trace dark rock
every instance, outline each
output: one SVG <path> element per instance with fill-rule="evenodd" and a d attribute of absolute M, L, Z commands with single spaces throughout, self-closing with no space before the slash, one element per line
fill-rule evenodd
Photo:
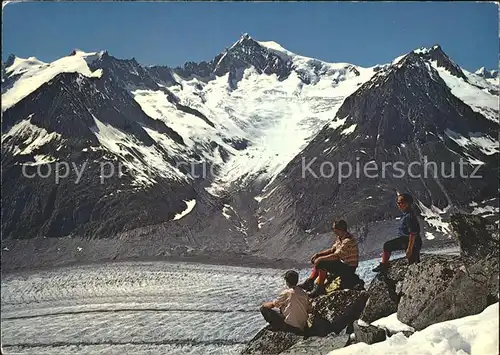
<path fill-rule="evenodd" d="M 429 259 L 420 263 L 409 266 L 402 287 L 402 295 L 398 307 L 397 315 L 399 320 L 411 326 L 418 331 L 432 324 L 476 314 L 484 310 L 487 306 L 488 294 L 488 285 L 481 279 L 470 274 L 462 260 L 458 257 L 442 257 Z"/>
<path fill-rule="evenodd" d="M 282 80 L 288 77 L 292 69 L 292 60 L 283 54 L 279 55 L 261 45 L 249 36 L 242 36 L 240 40 L 236 43 L 221 56 L 213 61 L 215 64 L 213 71 L 216 76 L 221 76 L 227 73 L 234 74 L 241 73 L 246 68 L 253 66 L 258 72 L 270 75 L 275 74 Z M 241 78 L 237 74 L 233 81 L 238 82 Z"/>
<path fill-rule="evenodd" d="M 321 336 L 334 332 L 338 334 L 349 325 L 353 322 L 358 319 L 365 305 L 369 295 L 366 291 L 348 290 L 335 291 L 328 295 L 318 297 L 313 303 L 312 322 L 309 333 Z"/>
<path fill-rule="evenodd" d="M 292 333 L 279 331 L 277 332 L 272 331 L 268 325 L 267 327 L 263 329 L 250 341 L 241 354 L 279 354 L 290 348 L 304 338 L 304 336 L 297 335 Z"/>
<path fill-rule="evenodd" d="M 349 336 L 345 334 L 343 335 L 331 335 L 324 337 L 311 337 L 301 340 L 296 344 L 289 349 L 282 353 L 282 355 L 325 355 L 329 353 L 334 350 L 342 348 L 346 346 L 348 342 Z"/>
<path fill-rule="evenodd" d="M 460 247 L 461 255 L 466 258 L 479 259 L 490 257 L 488 256 L 498 257 L 500 249 L 498 227 L 493 224 L 488 222 L 485 218 L 478 216 L 462 214 L 455 214 L 451 216 L 451 225 L 453 230 L 453 234 Z"/>
<path fill-rule="evenodd" d="M 487 290 L 486 302 L 487 306 L 488 306 L 499 301 L 499 261 L 498 257 L 488 257 L 483 259 L 480 259 L 472 263 L 468 260 L 466 260 L 466 266 L 467 272 L 470 277 L 477 282 L 484 284 Z"/>
<path fill-rule="evenodd" d="M 402 282 L 406 273 L 408 266 L 408 261 L 404 258 L 403 258 L 390 261 L 390 266 L 386 274 L 379 273 L 372 281 L 368 289 L 369 298 L 361 316 L 362 321 L 369 323 L 386 316 L 396 313 L 400 297 L 396 289 L 398 284 Z"/>
<path fill-rule="evenodd" d="M 386 333 L 384 329 L 372 325 L 364 326 L 359 326 L 358 322 L 354 322 L 354 331 L 356 342 L 363 342 L 367 344 L 372 344 L 386 340 Z"/>

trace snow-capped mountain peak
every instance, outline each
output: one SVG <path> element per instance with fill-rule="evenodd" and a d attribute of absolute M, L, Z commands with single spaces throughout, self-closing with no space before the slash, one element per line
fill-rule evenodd
<path fill-rule="evenodd" d="M 29 59 L 15 58 L 12 65 L 5 68 L 5 81 L 2 86 L 2 111 L 5 111 L 30 94 L 59 74 L 76 72 L 89 77 L 100 77 L 102 74 L 102 70 L 98 70 L 92 71 L 88 65 L 88 59 L 94 57 L 97 53 L 91 53 L 77 52 L 83 55 L 72 55 L 61 58 L 50 63 L 45 63 L 32 56 Z"/>
<path fill-rule="evenodd" d="M 482 75 L 484 75 L 486 71 L 485 67 L 484 66 L 475 71 L 475 74 Z"/>
<path fill-rule="evenodd" d="M 47 65 L 47 63 L 41 61 L 35 57 L 23 58 L 18 57 L 11 54 L 8 58 L 4 65 L 5 65 L 5 73 L 8 75 L 19 75 L 31 70 L 36 67 Z"/>
<path fill-rule="evenodd" d="M 473 72 L 477 75 L 486 79 L 494 79 L 498 78 L 498 70 L 486 70 L 484 66 Z"/>
<path fill-rule="evenodd" d="M 74 49 L 71 53 L 70 56 L 77 56 L 83 58 L 89 64 L 93 63 L 95 61 L 100 59 L 104 56 L 108 56 L 108 52 L 105 50 L 103 50 L 95 52 L 86 52 L 82 50 L 78 49 Z"/>

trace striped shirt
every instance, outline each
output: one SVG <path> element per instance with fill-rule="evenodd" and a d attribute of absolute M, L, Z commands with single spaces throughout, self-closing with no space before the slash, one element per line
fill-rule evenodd
<path fill-rule="evenodd" d="M 334 253 L 342 262 L 351 266 L 356 267 L 358 266 L 359 255 L 357 242 L 354 237 L 349 233 L 348 236 L 342 239 L 338 237 L 332 248 L 335 250 Z"/>

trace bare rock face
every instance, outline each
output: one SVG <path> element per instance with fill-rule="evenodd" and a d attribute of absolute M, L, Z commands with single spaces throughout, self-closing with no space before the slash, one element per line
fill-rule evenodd
<path fill-rule="evenodd" d="M 345 334 L 343 335 L 332 335 L 324 337 L 311 337 L 300 341 L 282 354 L 283 355 L 325 355 L 329 353 L 334 350 L 339 349 L 343 347 L 348 343 L 349 336 Z"/>

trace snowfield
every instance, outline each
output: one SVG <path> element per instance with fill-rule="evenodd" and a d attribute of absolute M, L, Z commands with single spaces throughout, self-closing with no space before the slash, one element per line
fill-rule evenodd
<path fill-rule="evenodd" d="M 408 338 L 401 333 L 397 333 L 383 342 L 370 345 L 359 343 L 331 352 L 327 355 L 351 355 L 370 354 L 377 355 L 381 354 L 388 355 L 467 355 L 497 355 L 499 347 L 499 304 L 495 303 L 487 308 L 480 314 L 435 324 L 415 333 Z M 399 325 L 401 330 L 406 330 L 403 326 Z M 394 324 L 393 318 L 389 324 Z M 385 323 L 377 321 L 378 325 Z"/>
<path fill-rule="evenodd" d="M 216 127 L 211 126 L 199 118 L 178 110 L 174 104 L 168 101 L 166 93 L 162 91 L 144 90 L 134 90 L 132 94 L 145 113 L 156 119 L 162 120 L 180 134 L 188 145 L 188 149 L 196 149 L 206 159 L 219 165 L 222 169 L 218 173 L 218 179 L 206 190 L 215 195 L 235 182 L 250 182 L 254 180 L 264 180 L 270 183 L 274 178 L 310 141 L 323 127 L 333 119 L 344 100 L 375 74 L 373 68 L 364 68 L 345 63 L 329 63 L 295 54 L 285 49 L 275 42 L 257 42 L 262 46 L 277 55 L 291 61 L 293 69 L 287 80 L 280 80 L 277 75 L 259 74 L 253 67 L 244 69 L 235 89 L 231 89 L 228 84 L 229 73 L 207 82 L 195 77 L 186 79 L 176 76 L 176 80 L 182 85 L 167 87 L 179 100 L 181 104 L 197 110 L 207 117 Z M 216 142 L 230 153 L 229 161 L 224 163 L 219 155 L 213 154 L 200 148 L 209 146 L 211 141 Z M 245 139 L 249 146 L 243 150 L 237 150 L 228 143 L 227 139 Z M 307 85 L 302 82 L 299 75 L 305 75 L 312 82 Z"/>

